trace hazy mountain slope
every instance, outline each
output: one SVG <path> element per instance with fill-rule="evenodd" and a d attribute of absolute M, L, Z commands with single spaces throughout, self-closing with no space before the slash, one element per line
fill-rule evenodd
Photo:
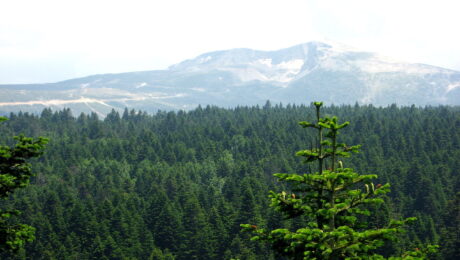
<path fill-rule="evenodd" d="M 317 99 L 337 104 L 371 103 L 377 105 L 386 105 L 394 103 L 402 105 L 436 105 L 440 104 L 453 105 L 460 105 L 460 72 L 422 64 L 414 64 L 399 62 L 373 53 L 361 52 L 339 44 L 329 44 L 318 42 L 311 42 L 275 51 L 260 51 L 248 49 L 237 49 L 207 53 L 172 66 L 166 70 L 97 75 L 48 84 L 10 85 L 0 85 L 0 112 L 21 111 L 39 112 L 46 106 L 59 109 L 68 106 L 76 113 L 93 111 L 103 116 L 113 108 L 120 109 L 127 107 L 146 111 L 188 109 L 209 104 L 227 107 L 242 105 L 262 104 L 268 99 L 274 102 L 291 103 L 307 103 Z"/>

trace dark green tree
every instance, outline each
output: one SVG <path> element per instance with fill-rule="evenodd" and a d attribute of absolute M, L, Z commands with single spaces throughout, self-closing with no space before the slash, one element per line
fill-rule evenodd
<path fill-rule="evenodd" d="M 338 142 L 339 130 L 347 126 L 350 122 L 339 123 L 337 117 L 320 117 L 320 109 L 323 102 L 315 102 L 317 123 L 299 122 L 304 128 L 314 128 L 317 132 L 316 145 L 311 145 L 310 149 L 298 151 L 296 155 L 304 157 L 306 163 L 314 162 L 318 164 L 317 171 L 307 174 L 293 174 L 279 173 L 274 175 L 280 180 L 292 184 L 292 192 L 271 193 L 272 207 L 285 214 L 286 218 L 291 219 L 303 216 L 307 221 L 306 226 L 295 230 L 282 228 L 269 231 L 256 225 L 242 224 L 243 229 L 254 233 L 253 239 L 268 242 L 278 254 L 294 259 L 383 259 L 375 250 L 383 245 L 385 240 L 394 239 L 397 233 L 401 232 L 404 224 L 415 219 L 409 218 L 399 221 L 392 220 L 384 227 L 370 229 L 365 226 L 363 222 L 358 220 L 359 215 L 370 215 L 370 211 L 365 208 L 366 204 L 378 204 L 383 203 L 383 199 L 378 196 L 389 192 L 390 185 L 373 184 L 372 180 L 378 175 L 360 175 L 350 168 L 345 168 L 339 158 L 348 157 L 354 152 L 358 152 L 360 145 L 350 146 Z M 411 257 L 421 255 L 416 252 Z"/>
<path fill-rule="evenodd" d="M 27 186 L 32 175 L 31 166 L 27 161 L 28 159 L 39 156 L 43 151 L 48 139 L 42 138 L 34 139 L 22 135 L 14 137 L 17 142 L 13 147 L 0 145 L 0 198 L 4 199 L 17 189 Z M 31 242 L 34 238 L 34 228 L 24 224 L 12 223 L 11 217 L 19 214 L 20 212 L 16 210 L 10 210 L 0 209 L 0 249 L 16 252 L 24 246 L 25 242 Z M 0 122 L 7 120 L 5 117 L 0 117 Z"/>

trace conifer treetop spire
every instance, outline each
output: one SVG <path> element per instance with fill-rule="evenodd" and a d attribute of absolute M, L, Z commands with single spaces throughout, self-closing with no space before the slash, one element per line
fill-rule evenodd
<path fill-rule="evenodd" d="M 416 218 L 408 218 L 401 220 L 392 220 L 384 226 L 377 229 L 367 229 L 362 227 L 364 223 L 359 222 L 357 216 L 362 215 L 368 216 L 372 213 L 364 206 L 368 204 L 380 204 L 384 202 L 380 195 L 390 192 L 390 184 L 376 185 L 371 181 L 378 176 L 374 174 L 361 175 L 350 168 L 344 167 L 340 158 L 350 157 L 352 153 L 358 152 L 360 145 L 349 146 L 338 141 L 339 130 L 348 126 L 349 122 L 339 123 L 338 117 L 321 117 L 322 102 L 313 102 L 316 109 L 316 123 L 304 121 L 298 123 L 305 128 L 314 128 L 318 133 L 315 147 L 299 151 L 295 154 L 304 158 L 304 163 L 312 163 L 318 160 L 318 171 L 303 174 L 287 173 L 278 173 L 273 175 L 280 181 L 290 183 L 291 191 L 278 193 L 271 191 L 271 206 L 276 210 L 284 214 L 288 220 L 302 216 L 308 221 L 305 227 L 295 230 L 282 228 L 269 231 L 254 225 L 246 224 L 241 225 L 243 229 L 253 234 L 252 240 L 259 240 L 270 244 L 277 254 L 295 259 L 384 259 L 374 251 L 383 245 L 384 241 L 395 239 L 397 234 L 403 231 L 403 225 L 413 222 Z"/>

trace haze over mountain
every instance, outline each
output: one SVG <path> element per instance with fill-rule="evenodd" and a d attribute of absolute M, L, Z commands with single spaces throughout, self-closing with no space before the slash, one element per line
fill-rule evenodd
<path fill-rule="evenodd" d="M 399 105 L 460 105 L 460 72 L 428 65 L 407 63 L 394 60 L 372 53 L 359 51 L 336 43 L 310 42 L 275 51 L 260 51 L 248 49 L 235 49 L 205 53 L 193 59 L 187 60 L 163 70 L 97 75 L 48 84 L 0 85 L 0 113 L 5 113 L 18 111 L 39 112 L 46 106 L 57 110 L 68 106 L 76 116 L 81 112 L 96 112 L 102 117 L 112 109 L 120 110 L 126 107 L 146 111 L 192 109 L 199 105 L 217 105 L 223 107 L 262 104 L 269 100 L 273 103 L 287 103 L 306 104 L 315 100 L 322 100 L 329 104 L 372 104 L 378 106 L 383 106 L 395 103 Z"/>

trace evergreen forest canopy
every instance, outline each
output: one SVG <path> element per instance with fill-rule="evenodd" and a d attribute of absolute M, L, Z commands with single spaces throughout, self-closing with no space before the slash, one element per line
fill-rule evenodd
<path fill-rule="evenodd" d="M 313 106 L 273 106 L 268 103 L 263 107 L 241 107 L 233 109 L 223 109 L 215 107 L 201 107 L 189 112 L 160 112 L 154 115 L 127 110 L 121 115 L 114 111 L 101 121 L 96 114 L 73 117 L 69 109 L 56 112 L 46 109 L 38 116 L 25 113 L 11 114 L 9 120 L 0 124 L 0 143 L 12 145 L 11 136 L 23 133 L 27 136 L 44 136 L 50 139 L 44 155 L 33 161 L 33 169 L 37 174 L 26 189 L 19 190 L 1 203 L 1 209 L 17 209 L 22 212 L 17 221 L 36 227 L 35 239 L 16 255 L 2 254 L 1 258 L 22 259 L 222 259 L 276 259 L 267 245 L 248 241 L 249 236 L 241 231 L 240 223 L 256 223 L 269 229 L 303 227 L 303 219 L 284 219 L 283 215 L 270 208 L 269 191 L 289 190 L 273 177 L 273 173 L 299 173 L 311 171 L 294 153 L 311 145 L 314 135 L 298 126 L 299 121 L 314 121 L 315 111 Z M 460 109 L 456 107 L 395 107 L 378 108 L 370 106 L 330 106 L 323 109 L 323 115 L 335 115 L 351 123 L 340 135 L 341 142 L 362 145 L 361 152 L 343 160 L 347 166 L 360 172 L 379 175 L 376 183 L 391 183 L 391 192 L 385 195 L 385 204 L 369 207 L 373 214 L 360 220 L 377 229 L 390 220 L 414 216 L 418 219 L 397 242 L 387 244 L 376 252 L 383 255 L 395 255 L 428 244 L 440 244 L 437 259 L 458 259 L 460 249 L 458 234 L 459 220 L 460 118 Z"/>

